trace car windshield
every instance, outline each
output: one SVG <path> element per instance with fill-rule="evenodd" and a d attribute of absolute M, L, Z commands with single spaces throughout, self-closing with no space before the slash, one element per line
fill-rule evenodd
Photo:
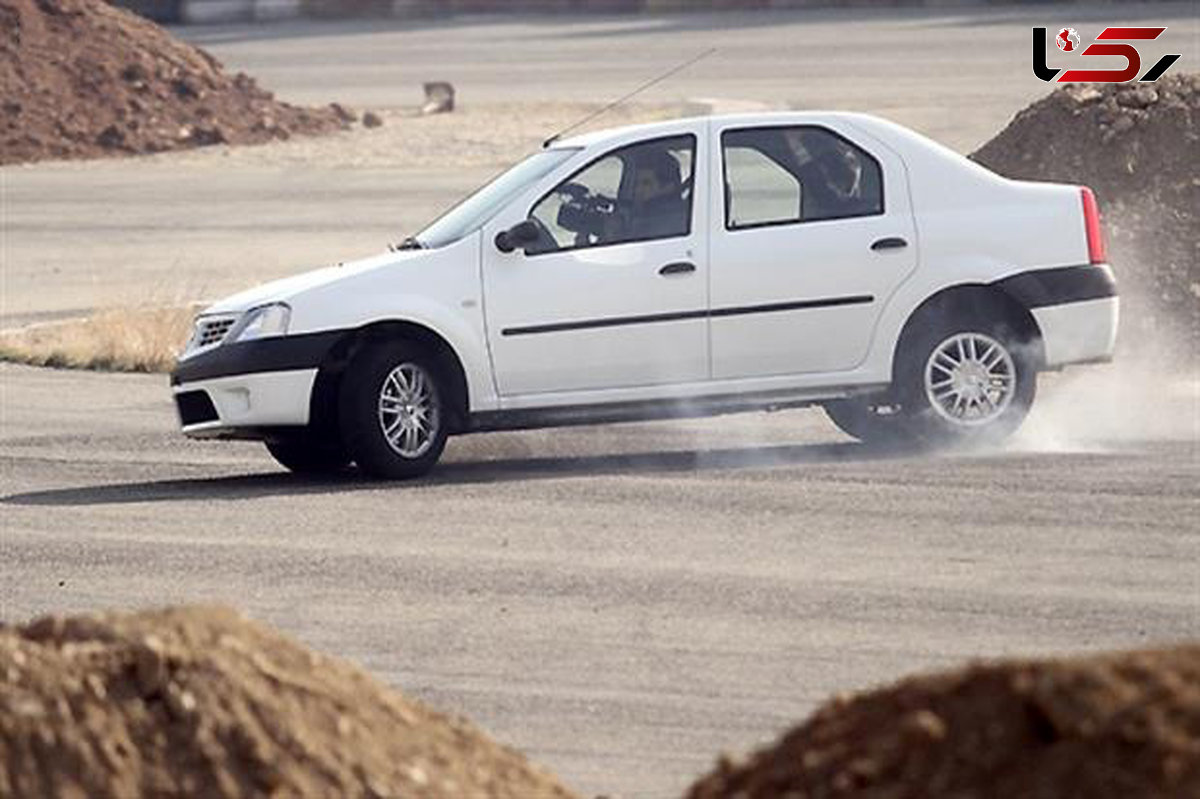
<path fill-rule="evenodd" d="M 580 148 L 557 148 L 539 151 L 509 169 L 445 213 L 416 236 L 414 241 L 419 247 L 437 248 L 447 245 L 478 229 L 506 204 L 513 197 L 578 152 Z"/>

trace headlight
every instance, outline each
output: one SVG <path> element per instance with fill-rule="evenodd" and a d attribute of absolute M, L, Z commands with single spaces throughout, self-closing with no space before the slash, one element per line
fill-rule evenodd
<path fill-rule="evenodd" d="M 248 310 L 226 339 L 228 343 L 241 342 L 270 337 L 286 335 L 290 318 L 290 308 L 285 304 L 277 303 L 262 306 Z"/>

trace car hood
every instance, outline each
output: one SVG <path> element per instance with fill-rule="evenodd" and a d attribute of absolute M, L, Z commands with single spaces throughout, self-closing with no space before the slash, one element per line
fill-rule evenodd
<path fill-rule="evenodd" d="M 433 259 L 438 251 L 432 250 L 407 250 L 386 253 L 337 265 L 317 269 L 269 282 L 235 294 L 217 301 L 205 309 L 202 314 L 215 314 L 238 313 L 254 307 L 277 302 L 286 303 L 299 294 L 375 270 L 406 264 L 422 264 Z"/>

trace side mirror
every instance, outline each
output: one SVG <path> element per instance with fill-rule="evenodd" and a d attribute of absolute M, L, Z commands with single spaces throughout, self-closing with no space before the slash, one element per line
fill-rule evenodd
<path fill-rule="evenodd" d="M 498 250 L 504 253 L 511 253 L 516 249 L 524 247 L 538 240 L 539 232 L 537 225 L 533 222 L 527 219 L 496 235 L 495 244 Z"/>

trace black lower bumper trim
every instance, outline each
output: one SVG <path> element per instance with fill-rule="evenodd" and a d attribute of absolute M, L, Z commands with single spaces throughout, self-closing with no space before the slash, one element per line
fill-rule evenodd
<path fill-rule="evenodd" d="M 1086 265 L 1034 270 L 1020 273 L 996 282 L 996 286 L 1002 289 L 1028 309 L 1038 308 L 1117 296 L 1116 282 L 1109 270 L 1095 265 Z"/>
<path fill-rule="evenodd" d="M 179 362 L 171 375 L 171 385 L 177 385 L 194 381 L 252 373 L 286 371 L 315 368 L 319 367 L 332 347 L 346 332 L 341 329 L 222 345 Z"/>

